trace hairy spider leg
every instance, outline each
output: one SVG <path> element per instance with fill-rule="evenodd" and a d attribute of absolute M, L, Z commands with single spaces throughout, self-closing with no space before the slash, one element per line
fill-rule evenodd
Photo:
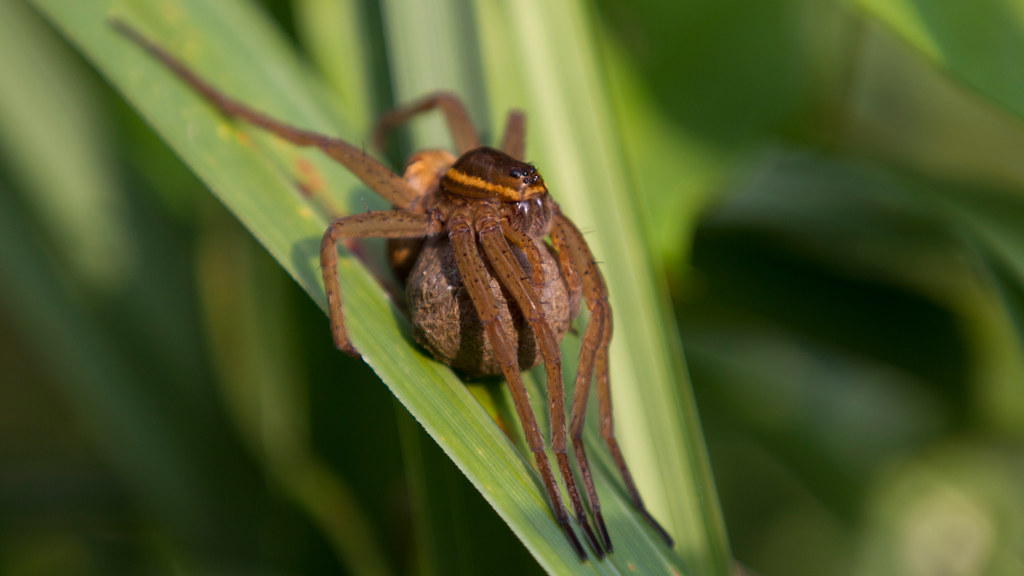
<path fill-rule="evenodd" d="M 531 267 L 533 276 L 531 280 L 535 288 L 539 288 L 544 282 L 544 275 L 542 259 L 540 251 L 537 245 L 529 235 L 523 233 L 512 226 L 508 218 L 502 218 L 500 225 L 502 231 L 505 237 L 526 254 L 529 263 Z"/>
<path fill-rule="evenodd" d="M 340 286 L 337 271 L 338 252 L 337 247 L 338 241 L 347 238 L 377 237 L 382 238 L 422 238 L 440 233 L 443 229 L 441 222 L 431 215 L 404 211 L 376 211 L 339 218 L 331 222 L 324 234 L 321 245 L 320 260 L 328 304 L 328 311 L 334 344 L 340 350 L 354 356 L 360 355 L 349 341 L 344 319 Z"/>
<path fill-rule="evenodd" d="M 592 514 L 600 532 L 605 546 L 610 553 L 613 549 L 591 473 L 583 442 L 583 432 L 591 381 L 593 377 L 596 356 L 604 331 L 607 302 L 595 297 L 590 290 L 595 287 L 588 280 L 586 298 L 591 315 L 582 340 L 575 383 L 570 432 L 576 457 L 584 483 Z M 589 268 L 580 265 L 580 255 L 585 262 L 585 255 L 581 255 L 579 250 L 572 246 L 568 232 L 557 216 L 552 225 L 551 236 L 554 245 L 559 255 L 559 261 L 570 288 L 579 291 L 585 288 L 578 271 L 582 269 L 584 274 L 588 273 Z"/>
<path fill-rule="evenodd" d="M 612 322 L 610 312 L 605 323 L 604 337 L 596 359 L 595 368 L 597 375 L 598 398 L 600 407 L 602 435 L 606 442 L 626 487 L 637 509 L 653 528 L 670 547 L 674 546 L 674 541 L 668 533 L 649 512 L 644 504 L 625 461 L 614 434 L 611 393 L 609 379 L 608 356 L 608 348 L 611 337 Z"/>
<path fill-rule="evenodd" d="M 449 92 L 438 92 L 412 103 L 392 110 L 382 116 L 378 121 L 374 131 L 373 142 L 378 151 L 383 149 L 388 135 L 392 130 L 409 120 L 413 116 L 439 107 L 444 113 L 451 131 L 459 156 L 482 145 L 476 130 L 462 101 L 456 96 Z"/>
<path fill-rule="evenodd" d="M 347 168 L 368 186 L 398 208 L 408 208 L 419 195 L 405 180 L 358 148 L 343 140 L 300 129 L 270 117 L 226 96 L 190 70 L 184 64 L 124 22 L 119 20 L 111 20 L 111 25 L 120 33 L 141 47 L 164 64 L 180 78 L 227 116 L 236 117 L 278 136 L 298 146 L 315 146 Z"/>
<path fill-rule="evenodd" d="M 604 557 L 604 551 L 591 529 L 568 458 L 567 443 L 566 412 L 561 365 L 561 351 L 556 337 L 544 315 L 541 300 L 529 278 L 513 254 L 504 234 L 497 213 L 486 213 L 475 222 L 481 245 L 486 257 L 502 285 L 515 300 L 524 317 L 532 328 L 540 346 L 547 377 L 551 431 L 551 445 L 558 461 L 562 478 L 567 490 L 577 520 L 599 560 Z"/>
<path fill-rule="evenodd" d="M 374 130 L 373 143 L 376 149 L 383 150 L 389 133 L 416 115 L 439 107 L 444 113 L 459 155 L 482 145 L 462 100 L 450 92 L 438 92 L 415 102 L 388 112 L 379 119 Z M 508 114 L 503 140 L 500 149 L 517 160 L 523 160 L 525 155 L 525 116 L 522 111 L 514 110 Z"/>
<path fill-rule="evenodd" d="M 523 112 L 518 110 L 513 110 L 508 115 L 506 122 L 505 132 L 501 146 L 502 151 L 512 157 L 523 162 L 525 155 L 525 116 Z"/>
<path fill-rule="evenodd" d="M 536 418 L 531 409 L 529 398 L 521 377 L 516 353 L 498 320 L 498 303 L 490 288 L 485 264 L 477 247 L 477 240 L 468 214 L 456 212 L 449 221 L 448 230 L 457 264 L 463 283 L 486 330 L 489 339 L 507 382 L 530 449 L 533 454 L 547 492 L 556 521 L 582 561 L 586 558 L 586 553 L 570 525 L 567 512 L 544 450 L 544 444 Z"/>
<path fill-rule="evenodd" d="M 612 320 L 606 285 L 592 254 L 583 236 L 575 225 L 560 212 L 553 217 L 551 236 L 560 255 L 567 254 L 568 258 L 559 261 L 574 268 L 580 281 L 591 316 L 582 342 L 570 427 L 570 433 L 592 510 L 607 548 L 611 551 L 611 542 L 603 518 L 583 444 L 583 434 L 587 403 L 592 381 L 596 372 L 601 422 L 601 432 L 636 508 L 668 545 L 673 546 L 673 539 L 646 509 L 623 457 L 614 434 L 613 411 L 609 380 L 608 349 L 612 333 Z"/>

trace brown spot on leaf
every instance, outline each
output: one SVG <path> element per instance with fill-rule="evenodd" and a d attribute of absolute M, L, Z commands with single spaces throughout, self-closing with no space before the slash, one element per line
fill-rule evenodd
<path fill-rule="evenodd" d="M 311 196 L 321 194 L 325 191 L 326 186 L 323 178 L 312 162 L 303 157 L 299 157 L 295 163 L 295 167 L 298 174 L 297 182 L 300 190 L 305 196 Z"/>

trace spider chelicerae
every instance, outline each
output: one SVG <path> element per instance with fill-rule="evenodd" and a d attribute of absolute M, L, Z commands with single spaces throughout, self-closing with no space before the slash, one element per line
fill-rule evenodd
<path fill-rule="evenodd" d="M 379 147 L 388 131 L 420 113 L 439 108 L 446 116 L 459 156 L 440 150 L 421 151 L 410 158 L 402 177 L 346 141 L 287 125 L 224 95 L 160 47 L 123 22 L 113 21 L 112 26 L 158 59 L 224 114 L 248 122 L 296 145 L 318 147 L 392 204 L 393 209 L 340 217 L 331 222 L 323 237 L 320 257 L 334 343 L 339 350 L 358 356 L 347 335 L 337 271 L 338 242 L 344 239 L 374 237 L 389 239 L 389 253 L 395 274 L 405 282 L 413 336 L 439 360 L 468 375 L 504 375 L 557 522 L 580 559 L 588 557 L 570 523 L 572 516 L 599 559 L 613 550 L 584 447 L 583 433 L 587 402 L 593 381 L 597 382 L 601 432 L 635 507 L 669 546 L 673 540 L 645 508 L 614 435 L 608 363 L 612 316 L 605 283 L 584 237 L 553 200 L 535 167 L 523 161 L 525 146 L 525 118 L 521 112 L 510 112 L 500 150 L 483 146 L 462 102 L 450 93 L 439 93 L 386 114 L 378 124 L 374 138 Z M 551 445 L 573 512 L 566 511 L 520 372 L 544 362 L 551 413 Z M 581 298 L 590 311 L 579 358 L 571 416 L 567 427 L 559 343 L 579 310 Z M 597 537 L 594 532 L 569 461 L 568 444 L 570 437 Z"/>

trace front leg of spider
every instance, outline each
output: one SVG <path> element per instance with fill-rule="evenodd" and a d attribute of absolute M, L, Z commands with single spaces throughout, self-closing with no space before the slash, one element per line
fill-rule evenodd
<path fill-rule="evenodd" d="M 604 556 L 604 552 L 587 521 L 587 517 L 568 458 L 567 443 L 566 412 L 562 380 L 561 357 L 558 341 L 545 315 L 541 299 L 532 282 L 515 258 L 505 236 L 515 229 L 509 224 L 499 224 L 500 217 L 496 211 L 485 211 L 477 220 L 481 247 L 487 259 L 502 285 L 515 301 L 538 341 L 546 371 L 550 406 L 551 442 L 574 513 L 589 542 L 599 559 Z M 539 263 L 534 266 L 534 272 L 539 271 Z"/>
<path fill-rule="evenodd" d="M 449 222 L 449 234 L 463 283 L 473 302 L 506 380 L 529 447 L 533 454 L 551 503 L 558 524 L 581 559 L 586 558 L 586 553 L 571 527 L 568 517 L 546 455 L 538 424 L 530 406 L 528 394 L 522 381 L 515 349 L 511 345 L 498 320 L 498 304 L 491 290 L 485 265 L 478 250 L 476 235 L 467 215 L 458 215 Z"/>
<path fill-rule="evenodd" d="M 340 240 L 348 238 L 367 238 L 371 237 L 399 239 L 428 237 L 441 232 L 442 226 L 438 220 L 430 215 L 397 210 L 395 211 L 379 211 L 339 218 L 330 223 L 322 239 L 320 257 L 324 284 L 326 293 L 330 323 L 334 344 L 340 350 L 354 356 L 360 355 L 349 341 L 343 313 L 342 298 L 337 269 L 338 249 L 337 244 Z"/>

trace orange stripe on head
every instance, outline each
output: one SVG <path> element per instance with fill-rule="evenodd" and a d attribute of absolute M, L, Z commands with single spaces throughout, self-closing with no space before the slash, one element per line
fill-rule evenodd
<path fill-rule="evenodd" d="M 490 148 L 482 147 L 464 153 L 447 172 L 442 180 L 441 185 L 448 193 L 469 198 L 484 199 L 496 199 L 505 202 L 519 202 L 545 195 L 547 190 L 543 180 L 532 165 L 520 161 L 500 151 Z"/>
<path fill-rule="evenodd" d="M 511 202 L 520 200 L 520 193 L 511 187 L 488 181 L 480 177 L 467 174 L 455 168 L 450 168 L 445 175 L 442 184 L 447 191 L 458 195 L 475 198 L 498 198 L 504 201 Z"/>

